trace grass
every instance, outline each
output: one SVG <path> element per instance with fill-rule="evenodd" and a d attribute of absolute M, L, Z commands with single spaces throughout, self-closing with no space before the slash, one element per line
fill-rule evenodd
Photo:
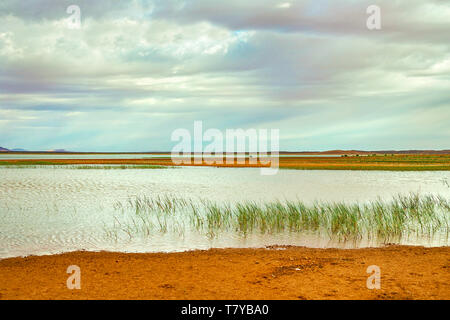
<path fill-rule="evenodd" d="M 73 165 L 75 166 L 71 166 L 71 169 L 81 169 L 85 170 L 90 169 L 103 169 L 107 170 L 122 169 L 164 169 L 169 168 L 168 166 L 154 165 L 77 165 L 79 166 Z M 58 168 L 67 168 L 67 166 L 61 166 Z"/>
<path fill-rule="evenodd" d="M 312 166 L 308 165 L 302 166 L 295 166 L 285 167 L 281 166 L 280 169 L 291 170 L 344 170 L 367 171 L 450 171 L 450 166 L 446 165 L 441 166 L 437 165 L 430 166 L 430 165 L 412 165 L 404 166 L 384 165 L 379 165 L 373 166 L 367 165 L 361 166 L 363 165 L 316 165 Z"/>
<path fill-rule="evenodd" d="M 340 240 L 375 239 L 386 241 L 398 240 L 405 236 L 413 235 L 431 237 L 438 232 L 448 237 L 450 222 L 450 201 L 439 196 L 411 194 L 407 196 L 398 196 L 389 201 L 378 200 L 362 204 L 330 203 L 322 203 L 306 204 L 300 201 L 276 201 L 263 204 L 252 202 L 244 202 L 233 204 L 220 204 L 203 200 L 197 201 L 167 197 L 150 198 L 144 197 L 136 197 L 125 203 L 117 202 L 115 208 L 122 211 L 123 216 L 128 218 L 115 227 L 131 236 L 138 234 L 150 235 L 155 232 L 165 233 L 172 230 L 182 234 L 187 228 L 215 238 L 220 232 L 235 232 L 244 237 L 251 233 L 272 234 L 289 232 L 294 233 L 311 232 Z"/>
<path fill-rule="evenodd" d="M 283 157 L 279 157 L 279 168 L 284 169 L 307 170 L 378 170 L 401 171 L 450 171 L 450 155 L 446 154 L 428 155 L 424 154 L 402 155 L 379 155 L 359 156 L 323 157 Z M 170 157 L 165 158 L 145 159 L 56 159 L 46 160 L 40 159 L 0 160 L 0 166 L 44 166 L 51 165 L 55 166 L 62 165 L 137 165 L 150 169 L 154 166 L 175 166 Z M 250 164 L 247 158 L 246 163 L 242 164 L 234 163 L 212 164 L 209 166 L 222 167 L 262 167 L 261 163 L 254 164 Z M 206 162 L 198 165 L 207 166 Z"/>
<path fill-rule="evenodd" d="M 450 155 L 445 154 L 441 155 L 385 155 L 355 156 L 327 157 L 317 158 L 280 158 L 280 169 L 286 169 L 309 170 L 377 170 L 400 171 L 446 171 L 450 170 Z"/>
<path fill-rule="evenodd" d="M 128 165 L 124 164 L 120 165 L 95 165 L 97 164 L 89 165 L 73 165 L 67 164 L 63 165 L 59 164 L 55 164 L 51 162 L 47 163 L 47 162 L 38 161 L 36 162 L 32 162 L 31 164 L 27 163 L 26 164 L 22 163 L 0 163 L 0 167 L 4 166 L 10 168 L 30 168 L 34 169 L 39 168 L 67 169 L 73 169 L 88 170 L 92 169 L 97 170 L 101 170 L 134 169 L 161 169 L 172 168 L 168 166 L 158 165 Z"/>

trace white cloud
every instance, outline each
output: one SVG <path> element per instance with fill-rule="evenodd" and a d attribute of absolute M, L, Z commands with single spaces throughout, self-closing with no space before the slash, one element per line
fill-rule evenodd
<path fill-rule="evenodd" d="M 286 9 L 290 8 L 291 7 L 291 3 L 287 2 L 283 3 L 281 3 L 276 6 L 277 8 Z"/>
<path fill-rule="evenodd" d="M 212 4 L 207 1 L 164 2 L 134 1 L 126 8 L 117 1 L 80 1 L 82 28 L 78 30 L 67 29 L 64 2 L 41 1 L 25 6 L 15 1 L 3 1 L 0 8 L 0 146 L 47 149 L 51 146 L 62 148 L 96 148 L 124 150 L 131 144 L 137 150 L 170 149 L 170 130 L 198 119 L 217 127 L 275 126 L 281 129 L 282 149 L 317 148 L 341 148 L 339 144 L 327 145 L 327 135 L 350 139 L 344 145 L 363 149 L 360 138 L 364 136 L 368 145 L 390 148 L 390 141 L 376 131 L 403 133 L 396 146 L 413 146 L 417 138 L 412 117 L 424 118 L 420 132 L 432 148 L 447 147 L 448 134 L 436 134 L 435 127 L 450 126 L 448 117 L 438 115 L 449 109 L 450 40 L 448 32 L 450 23 L 446 17 L 449 9 L 442 1 L 381 1 L 384 27 L 381 32 L 369 32 L 365 27 L 365 1 L 336 2 L 327 0 L 315 1 L 230 1 Z"/>

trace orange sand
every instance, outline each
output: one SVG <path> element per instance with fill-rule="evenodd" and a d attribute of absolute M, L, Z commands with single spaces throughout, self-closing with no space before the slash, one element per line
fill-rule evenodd
<path fill-rule="evenodd" d="M 216 249 L 178 253 L 129 254 L 104 252 L 77 252 L 58 255 L 6 259 L 0 260 L 0 299 L 450 299 L 450 247 L 431 248 L 400 246 L 389 246 L 381 248 L 345 250 L 339 249 L 315 249 L 299 247 L 275 247 L 264 249 Z M 81 290 L 69 290 L 66 286 L 68 265 L 78 265 L 81 269 Z M 369 290 L 366 286 L 368 265 L 378 265 L 381 269 L 381 290 Z"/>

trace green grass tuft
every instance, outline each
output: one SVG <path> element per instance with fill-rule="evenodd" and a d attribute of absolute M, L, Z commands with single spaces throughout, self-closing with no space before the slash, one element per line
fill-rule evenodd
<path fill-rule="evenodd" d="M 205 200 L 196 201 L 166 196 L 154 198 L 140 197 L 129 199 L 127 203 L 118 202 L 114 207 L 121 210 L 124 215 L 131 214 L 139 217 L 141 223 L 146 229 L 149 235 L 152 228 L 160 232 L 170 232 L 171 226 L 175 226 L 179 233 L 182 228 L 188 228 L 209 236 L 215 236 L 222 232 L 235 232 L 243 236 L 253 233 L 269 234 L 310 232 L 342 240 L 369 239 L 378 239 L 384 241 L 399 240 L 412 234 L 419 236 L 432 236 L 437 233 L 448 235 L 450 222 L 450 201 L 439 196 L 411 194 L 407 196 L 397 196 L 389 201 L 378 200 L 360 204 L 348 204 L 340 202 L 306 204 L 300 201 L 275 201 L 263 204 L 248 201 L 234 204 L 220 204 Z M 128 220 L 126 232 L 130 233 L 130 221 L 134 230 L 140 229 L 134 220 Z"/>

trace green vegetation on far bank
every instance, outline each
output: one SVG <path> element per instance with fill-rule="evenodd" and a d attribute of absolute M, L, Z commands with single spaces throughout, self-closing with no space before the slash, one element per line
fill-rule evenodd
<path fill-rule="evenodd" d="M 437 165 L 429 166 L 431 165 L 417 166 L 390 166 L 386 165 L 372 166 L 345 165 L 335 166 L 337 165 L 332 165 L 310 166 L 307 165 L 303 166 L 294 166 L 286 167 L 280 166 L 280 169 L 287 170 L 344 170 L 367 171 L 450 171 L 450 165 Z"/>
<path fill-rule="evenodd" d="M 4 163 L 0 163 L 0 167 L 2 166 L 10 168 L 46 168 L 63 169 L 94 170 L 106 170 L 129 169 L 160 169 L 175 168 L 171 166 L 153 165 L 123 165 L 125 164 L 117 165 L 85 165 L 63 164 L 57 164 L 50 162 L 49 163 L 37 161 L 30 164 Z"/>
<path fill-rule="evenodd" d="M 379 155 L 357 156 L 325 157 L 280 157 L 278 160 L 278 165 L 280 169 L 306 170 L 372 170 L 395 171 L 450 171 L 450 154 L 428 155 L 412 154 L 414 155 Z M 94 167 L 108 169 L 120 168 L 125 169 L 130 168 L 149 169 L 165 167 L 176 167 L 171 158 L 165 158 L 131 159 L 18 159 L 0 160 L 0 167 L 11 166 L 18 167 L 51 166 L 71 168 L 71 166 L 88 169 Z M 259 162 L 253 163 L 248 157 L 245 163 L 229 163 L 224 160 L 220 163 L 208 163 L 204 162 L 200 165 L 204 166 L 223 167 L 261 167 L 264 162 Z M 193 165 L 199 165 L 193 161 L 191 163 L 181 164 L 186 166 Z"/>

